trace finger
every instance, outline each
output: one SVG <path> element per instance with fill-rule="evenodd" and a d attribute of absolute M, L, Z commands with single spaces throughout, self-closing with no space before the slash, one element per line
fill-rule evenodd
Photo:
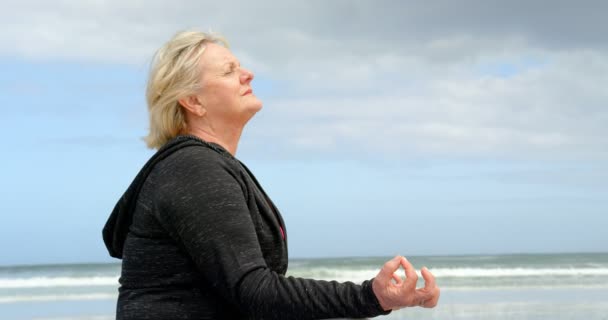
<path fill-rule="evenodd" d="M 416 299 L 420 304 L 422 306 L 429 308 L 435 307 L 439 299 L 440 294 L 440 290 L 439 287 L 436 287 L 430 290 L 430 291 L 425 288 L 422 288 L 416 289 Z"/>
<path fill-rule="evenodd" d="M 413 282 L 414 284 L 417 282 L 418 278 L 417 274 L 416 274 L 414 266 L 404 257 L 401 260 L 401 264 L 405 270 L 406 280 L 408 282 Z"/>
<path fill-rule="evenodd" d="M 401 256 L 397 256 L 392 259 L 386 262 L 383 266 L 377 277 L 380 277 L 382 281 L 390 281 L 395 271 L 399 268 L 400 264 Z"/>
<path fill-rule="evenodd" d="M 425 283 L 425 288 L 430 291 L 431 290 L 436 286 L 436 283 L 434 275 L 425 267 L 424 266 L 421 270 L 421 273 L 424 279 Z"/>
<path fill-rule="evenodd" d="M 417 301 L 425 301 L 423 302 L 431 301 L 434 297 L 435 299 L 436 290 L 434 289 L 428 290 L 425 288 L 418 288 L 417 290 L 416 288 L 416 293 Z"/>
<path fill-rule="evenodd" d="M 401 285 L 403 282 L 402 278 L 398 275 L 395 273 L 394 272 L 392 276 L 395 281 L 397 285 Z"/>
<path fill-rule="evenodd" d="M 440 295 L 440 291 L 439 287 L 436 287 L 433 291 L 433 296 L 431 299 L 427 300 L 424 306 L 426 308 L 431 308 L 435 307 L 438 303 L 438 302 Z"/>

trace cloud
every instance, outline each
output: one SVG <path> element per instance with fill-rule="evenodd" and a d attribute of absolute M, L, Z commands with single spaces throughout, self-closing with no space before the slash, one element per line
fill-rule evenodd
<path fill-rule="evenodd" d="M 156 48 L 178 30 L 190 27 L 206 30 L 210 27 L 226 35 L 238 57 L 262 77 L 280 85 L 281 89 L 265 97 L 265 109 L 252 124 L 252 141 L 277 141 L 281 150 L 314 150 L 321 152 L 346 148 L 396 155 L 415 153 L 449 155 L 498 155 L 544 157 L 605 157 L 608 152 L 607 134 L 608 96 L 602 85 L 608 81 L 608 49 L 604 38 L 608 28 L 601 14 L 607 11 L 608 2 L 592 1 L 581 4 L 564 1 L 434 1 L 422 3 L 410 1 L 299 1 L 232 1 L 218 2 L 180 1 L 169 4 L 163 1 L 62 1 L 50 3 L 43 1 L 21 1 L 10 5 L 0 15 L 4 32 L 0 37 L 0 54 L 39 60 L 76 60 L 145 65 Z"/>
<path fill-rule="evenodd" d="M 0 15 L 4 26 L 2 51 L 6 54 L 23 54 L 34 57 L 62 57 L 136 62 L 149 57 L 151 52 L 177 30 L 192 27 L 205 29 L 212 28 L 225 34 L 237 48 L 250 53 L 258 60 L 274 65 L 305 57 L 320 57 L 346 54 L 360 56 L 376 56 L 378 52 L 405 54 L 414 50 L 422 56 L 437 58 L 443 54 L 457 59 L 480 52 L 513 47 L 515 42 L 532 47 L 565 50 L 594 47 L 606 48 L 604 37 L 608 30 L 602 14 L 608 10 L 608 4 L 601 1 L 588 1 L 585 6 L 567 1 L 511 1 L 507 3 L 500 1 L 430 1 L 423 4 L 412 1 L 382 1 L 378 2 L 356 1 L 258 1 L 254 2 L 240 1 L 176 1 L 169 4 L 165 1 L 59 1 L 25 0 L 7 5 Z"/>
<path fill-rule="evenodd" d="M 270 110 L 263 111 L 271 114 L 260 127 L 266 133 L 271 126 L 277 136 L 281 131 L 286 144 L 293 144 L 298 147 L 335 148 L 342 144 L 358 145 L 375 152 L 382 151 L 397 154 L 407 152 L 419 152 L 446 155 L 452 154 L 463 155 L 520 155 L 550 158 L 556 155 L 571 157 L 605 157 L 608 152 L 608 143 L 603 137 L 607 134 L 608 112 L 605 108 L 608 96 L 602 86 L 608 79 L 608 62 L 603 56 L 592 52 L 545 53 L 551 63 L 519 72 L 509 77 L 481 76 L 466 66 L 444 73 L 429 67 L 426 77 L 413 84 L 403 83 L 401 89 L 396 85 L 392 93 L 366 96 L 281 99 L 267 103 Z"/>

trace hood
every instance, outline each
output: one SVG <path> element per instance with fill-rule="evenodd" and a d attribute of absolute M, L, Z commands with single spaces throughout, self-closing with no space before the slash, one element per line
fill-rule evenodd
<path fill-rule="evenodd" d="M 209 147 L 217 150 L 220 145 L 214 146 L 196 137 L 187 135 L 181 135 L 168 142 L 153 155 L 143 167 L 125 192 L 118 201 L 106 223 L 102 231 L 103 239 L 106 247 L 111 256 L 117 258 L 122 259 L 123 253 L 123 247 L 132 222 L 137 198 L 146 179 L 156 164 L 175 152 L 183 148 L 193 146 L 200 146 Z"/>

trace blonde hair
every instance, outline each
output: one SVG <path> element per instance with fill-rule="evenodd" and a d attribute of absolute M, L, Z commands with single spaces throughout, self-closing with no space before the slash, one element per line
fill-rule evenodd
<path fill-rule="evenodd" d="M 205 48 L 205 43 L 212 42 L 228 47 L 228 43 L 222 36 L 212 33 L 207 33 L 196 31 L 181 31 L 175 35 L 156 52 L 150 70 L 146 93 L 147 104 L 149 113 L 149 133 L 144 139 L 149 148 L 157 149 L 186 129 L 186 121 L 184 111 L 178 100 L 194 94 L 199 87 L 200 71 L 199 60 Z"/>

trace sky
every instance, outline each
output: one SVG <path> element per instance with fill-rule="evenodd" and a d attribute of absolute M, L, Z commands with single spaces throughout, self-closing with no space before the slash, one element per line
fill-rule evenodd
<path fill-rule="evenodd" d="M 254 72 L 253 88 L 264 107 L 246 126 L 236 156 L 250 167 L 286 220 L 290 258 L 360 256 L 490 254 L 562 252 L 608 252 L 608 89 L 608 24 L 604 18 L 608 3 L 604 1 L 296 1 L 20 1 L 2 5 L 0 24 L 0 132 L 4 138 L 0 165 L 1 265 L 56 263 L 112 262 L 101 239 L 101 230 L 113 206 L 152 153 L 141 140 L 148 128 L 144 90 L 153 52 L 178 31 L 189 29 L 218 32 L 226 37 L 241 64 Z"/>

